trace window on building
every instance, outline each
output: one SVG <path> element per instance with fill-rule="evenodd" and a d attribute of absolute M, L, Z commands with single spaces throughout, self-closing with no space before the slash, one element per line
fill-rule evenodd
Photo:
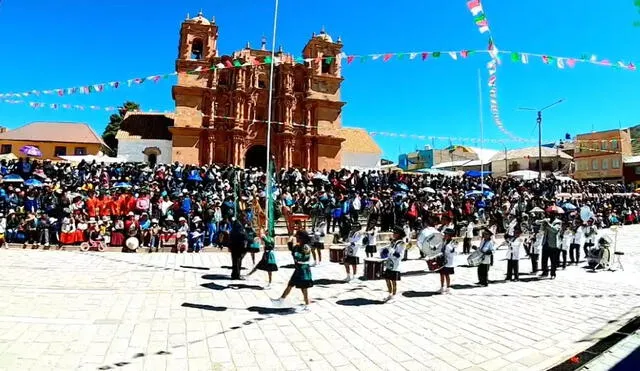
<path fill-rule="evenodd" d="M 82 155 L 86 155 L 87 153 L 86 147 L 75 147 L 74 151 L 74 155 L 78 155 L 78 156 Z"/>
<path fill-rule="evenodd" d="M 603 170 L 607 170 L 609 166 L 609 162 L 608 159 L 603 159 L 602 162 L 601 169 Z"/>
<path fill-rule="evenodd" d="M 611 145 L 611 149 L 616 150 L 619 148 L 618 140 L 614 140 L 616 139 L 612 140 Z"/>
<path fill-rule="evenodd" d="M 2 146 L 1 144 L 0 153 L 3 154 L 8 154 L 12 152 L 12 145 L 10 144 L 3 144 Z"/>
<path fill-rule="evenodd" d="M 592 159 L 592 170 L 598 170 L 599 166 L 598 165 L 598 160 L 594 159 L 593 161 Z"/>
<path fill-rule="evenodd" d="M 324 74 L 330 74 L 331 72 L 331 64 L 329 60 L 327 59 L 323 59 L 321 65 L 321 73 Z"/>
<path fill-rule="evenodd" d="M 601 148 L 599 149 L 603 150 L 607 150 L 608 146 L 607 147 L 607 142 L 606 140 L 602 140 L 601 143 Z"/>
<path fill-rule="evenodd" d="M 620 167 L 620 160 L 618 159 L 612 159 L 612 168 L 615 169 L 619 169 Z"/>
<path fill-rule="evenodd" d="M 58 157 L 59 156 L 66 156 L 66 150 L 67 150 L 65 146 L 56 146 L 54 150 L 54 156 Z"/>
<path fill-rule="evenodd" d="M 640 175 L 640 166 L 636 166 L 634 169 L 635 175 Z"/>
<path fill-rule="evenodd" d="M 203 43 L 201 39 L 194 39 L 192 43 L 191 50 L 191 59 L 194 60 L 201 60 L 203 57 Z"/>

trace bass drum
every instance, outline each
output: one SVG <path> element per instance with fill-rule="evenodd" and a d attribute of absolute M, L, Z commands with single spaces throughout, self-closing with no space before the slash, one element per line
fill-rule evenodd
<path fill-rule="evenodd" d="M 443 239 L 443 235 L 438 231 L 434 228 L 430 227 L 422 230 L 419 234 L 417 238 L 417 245 L 420 250 L 423 254 L 427 255 L 430 250 L 434 250 L 442 244 Z"/>
<path fill-rule="evenodd" d="M 130 237 L 125 241 L 125 245 L 129 250 L 133 251 L 136 251 L 139 247 L 139 241 L 137 237 Z"/>
<path fill-rule="evenodd" d="M 469 266 L 473 267 L 477 267 L 481 262 L 483 258 L 483 253 L 479 250 L 474 250 L 469 256 L 467 260 Z"/>

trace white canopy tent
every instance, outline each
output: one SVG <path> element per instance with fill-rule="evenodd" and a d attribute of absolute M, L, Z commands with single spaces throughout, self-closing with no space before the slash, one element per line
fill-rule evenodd
<path fill-rule="evenodd" d="M 89 155 L 67 156 L 59 156 L 62 160 L 74 163 L 78 163 L 82 161 L 88 162 L 90 163 L 95 161 L 97 163 L 118 163 L 127 162 L 127 158 L 119 156 L 115 157 L 111 157 L 103 155 L 97 154 L 99 155 Z"/>
<path fill-rule="evenodd" d="M 518 178 L 520 178 L 524 180 L 533 180 L 538 179 L 539 172 L 528 170 L 518 170 L 520 171 L 516 171 L 508 173 L 508 176 Z M 545 174 L 543 173 L 541 178 L 545 178 Z"/>

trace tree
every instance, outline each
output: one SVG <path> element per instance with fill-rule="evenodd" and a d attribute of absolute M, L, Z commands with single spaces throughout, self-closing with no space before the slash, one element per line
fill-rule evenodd
<path fill-rule="evenodd" d="M 117 155 L 118 140 L 116 139 L 116 135 L 125 116 L 127 112 L 132 111 L 137 111 L 140 109 L 140 105 L 134 102 L 126 101 L 122 106 L 118 107 L 118 114 L 112 114 L 109 119 L 109 122 L 106 127 L 103 133 L 102 138 L 105 143 L 109 148 L 107 150 L 110 155 Z"/>

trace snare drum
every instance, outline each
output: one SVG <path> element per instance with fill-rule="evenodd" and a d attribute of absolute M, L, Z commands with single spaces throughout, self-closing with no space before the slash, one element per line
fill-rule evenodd
<path fill-rule="evenodd" d="M 474 267 L 479 266 L 483 258 L 483 253 L 479 250 L 474 250 L 469 256 L 467 260 L 469 266 Z"/>
<path fill-rule="evenodd" d="M 367 280 L 376 280 L 382 278 L 383 270 L 383 265 L 384 259 L 368 258 L 364 260 L 364 275 Z"/>
<path fill-rule="evenodd" d="M 434 257 L 427 260 L 426 260 L 428 267 L 430 271 L 436 271 L 440 269 L 444 266 L 444 257 L 441 255 L 439 255 Z"/>
<path fill-rule="evenodd" d="M 344 260 L 345 253 L 344 252 L 344 248 L 335 246 L 334 247 L 330 247 L 329 251 L 330 253 L 330 262 L 337 263 L 342 263 Z"/>

